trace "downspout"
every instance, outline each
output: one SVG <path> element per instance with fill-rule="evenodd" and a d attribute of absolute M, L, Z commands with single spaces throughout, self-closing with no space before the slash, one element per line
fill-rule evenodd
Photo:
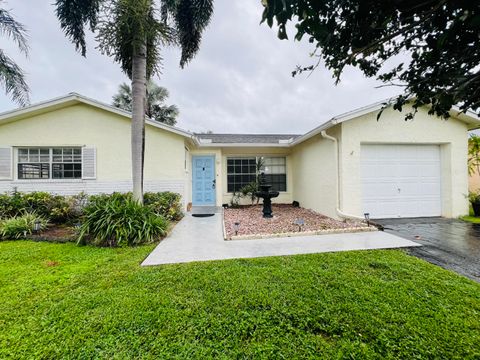
<path fill-rule="evenodd" d="M 339 154 L 338 140 L 334 137 L 327 134 L 325 130 L 320 133 L 323 138 L 330 140 L 334 143 L 335 147 L 335 155 L 336 177 L 336 198 L 337 196 L 336 212 L 338 216 L 344 219 L 348 219 L 363 220 L 363 218 L 358 216 L 345 213 L 341 210 L 341 206 L 340 201 L 341 197 L 340 178 Z"/>

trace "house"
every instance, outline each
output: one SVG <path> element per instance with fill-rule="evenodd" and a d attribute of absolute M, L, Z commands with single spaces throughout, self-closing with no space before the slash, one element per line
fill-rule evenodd
<path fill-rule="evenodd" d="M 467 159 L 467 131 L 480 127 L 480 120 L 474 113 L 460 114 L 454 110 L 450 119 L 444 120 L 428 115 L 426 109 L 420 109 L 413 121 L 404 121 L 404 115 L 388 107 L 377 122 L 377 114 L 383 104 L 378 103 L 333 118 L 305 134 L 280 135 L 196 134 L 150 120 L 146 120 L 145 191 L 173 191 L 182 194 L 185 204 L 219 206 L 230 201 L 233 193 L 255 178 L 257 161 L 261 158 L 267 179 L 280 194 L 276 202 L 289 203 L 296 200 L 303 206 L 335 218 L 360 217 L 366 212 L 373 218 L 435 216 L 456 217 L 468 213 L 468 205 L 465 195 L 468 190 Z M 24 108 L 0 114 L 0 191 L 46 191 L 64 194 L 131 191 L 130 113 L 73 93 L 68 95 Z"/>

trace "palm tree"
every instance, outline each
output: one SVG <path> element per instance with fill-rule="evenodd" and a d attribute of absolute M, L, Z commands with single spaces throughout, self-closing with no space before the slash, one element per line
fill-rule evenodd
<path fill-rule="evenodd" d="M 5 53 L 1 48 L 0 51 L 0 81 L 4 87 L 6 94 L 10 96 L 12 100 L 19 104 L 21 106 L 26 106 L 29 102 L 29 88 L 25 80 L 25 76 L 21 68 L 9 57 Z M 27 56 L 28 54 L 28 48 L 26 34 L 26 30 L 22 24 L 16 21 L 13 17 L 7 10 L 0 8 L 0 33 L 5 35 L 16 43 L 20 52 Z M 0 0 L 0 4 L 4 3 Z"/>
<path fill-rule="evenodd" d="M 114 58 L 131 80 L 132 98 L 132 126 L 131 135 L 133 195 L 138 202 L 143 203 L 143 154 L 147 80 L 158 71 L 161 64 L 160 47 L 178 43 L 181 49 L 180 65 L 182 69 L 195 55 L 199 49 L 202 33 L 209 23 L 213 10 L 213 0 L 56 0 L 56 13 L 63 31 L 82 55 L 86 56 L 86 46 L 85 33 L 86 27 L 96 34 L 96 38 L 101 52 Z"/>
<path fill-rule="evenodd" d="M 179 113 L 178 107 L 175 105 L 164 105 L 165 102 L 169 96 L 169 91 L 165 88 L 157 85 L 153 81 L 149 80 L 147 84 L 146 113 L 149 118 L 168 125 L 173 126 L 177 123 L 176 119 Z M 113 106 L 129 111 L 132 111 L 132 93 L 130 85 L 123 83 L 119 86 L 118 92 L 113 97 Z"/>

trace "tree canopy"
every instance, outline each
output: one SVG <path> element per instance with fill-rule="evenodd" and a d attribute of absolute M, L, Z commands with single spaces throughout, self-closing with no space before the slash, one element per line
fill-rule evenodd
<path fill-rule="evenodd" d="M 143 202 L 143 189 L 145 134 L 145 110 L 147 91 L 147 81 L 154 73 L 158 73 L 161 65 L 161 50 L 164 45 L 178 44 L 181 49 L 180 67 L 184 67 L 195 55 L 199 49 L 202 33 L 208 25 L 213 11 L 213 0 L 55 0 L 56 14 L 62 30 L 84 57 L 86 53 L 85 31 L 90 30 L 95 33 L 99 50 L 114 59 L 131 80 L 132 106 L 132 128 L 131 133 L 133 194 L 136 201 Z"/>
<path fill-rule="evenodd" d="M 367 77 L 374 77 L 388 85 L 401 87 L 404 93 L 393 101 L 395 109 L 400 110 L 406 102 L 411 101 L 414 109 L 430 103 L 430 113 L 447 118 L 453 105 L 458 105 L 462 111 L 473 110 L 480 113 L 480 2 L 472 0 L 340 0 L 261 0 L 264 6 L 263 19 L 271 28 L 276 20 L 279 39 L 287 39 L 287 23 L 295 23 L 295 39 L 299 41 L 305 38 L 314 46 L 313 55 L 317 56 L 315 63 L 297 68 L 292 75 L 315 69 L 323 61 L 338 83 L 346 66 L 358 67 Z M 411 118 L 413 113 L 406 117 Z"/>
<path fill-rule="evenodd" d="M 146 111 L 146 115 L 151 119 L 173 126 L 177 123 L 176 119 L 179 113 L 178 107 L 175 105 L 166 105 L 165 103 L 169 96 L 169 92 L 166 88 L 159 86 L 150 80 L 147 84 Z M 128 111 L 132 111 L 132 91 L 130 85 L 124 83 L 119 86 L 118 92 L 113 97 L 112 104 L 117 107 Z"/>
<path fill-rule="evenodd" d="M 4 86 L 6 94 L 10 95 L 11 99 L 21 106 L 26 106 L 29 102 L 29 88 L 26 82 L 24 73 L 14 60 L 7 56 L 4 51 L 0 48 L 0 82 Z M 26 30 L 24 26 L 16 20 L 6 9 L 0 8 L 0 33 L 15 42 L 20 52 L 27 57 L 29 48 L 28 49 Z M 4 3 L 0 0 L 0 6 Z"/>
<path fill-rule="evenodd" d="M 82 55 L 86 55 L 87 48 L 85 36 L 85 29 L 96 33 L 96 38 L 101 52 L 111 57 L 120 64 L 123 71 L 131 78 L 132 66 L 132 57 L 138 47 L 146 42 L 147 72 L 148 79 L 158 70 L 161 63 L 161 57 L 160 50 L 163 45 L 178 45 L 181 49 L 180 67 L 184 67 L 195 55 L 199 49 L 202 33 L 208 25 L 213 11 L 213 0 L 67 0 L 56 0 L 56 13 L 63 31 Z"/>

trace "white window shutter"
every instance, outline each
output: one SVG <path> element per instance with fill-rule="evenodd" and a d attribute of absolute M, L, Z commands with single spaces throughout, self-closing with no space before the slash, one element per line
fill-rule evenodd
<path fill-rule="evenodd" d="M 12 156 L 13 152 L 11 147 L 0 147 L 0 180 L 13 180 L 12 161 Z"/>
<path fill-rule="evenodd" d="M 82 150 L 82 179 L 96 179 L 96 149 L 93 147 L 83 147 Z"/>

